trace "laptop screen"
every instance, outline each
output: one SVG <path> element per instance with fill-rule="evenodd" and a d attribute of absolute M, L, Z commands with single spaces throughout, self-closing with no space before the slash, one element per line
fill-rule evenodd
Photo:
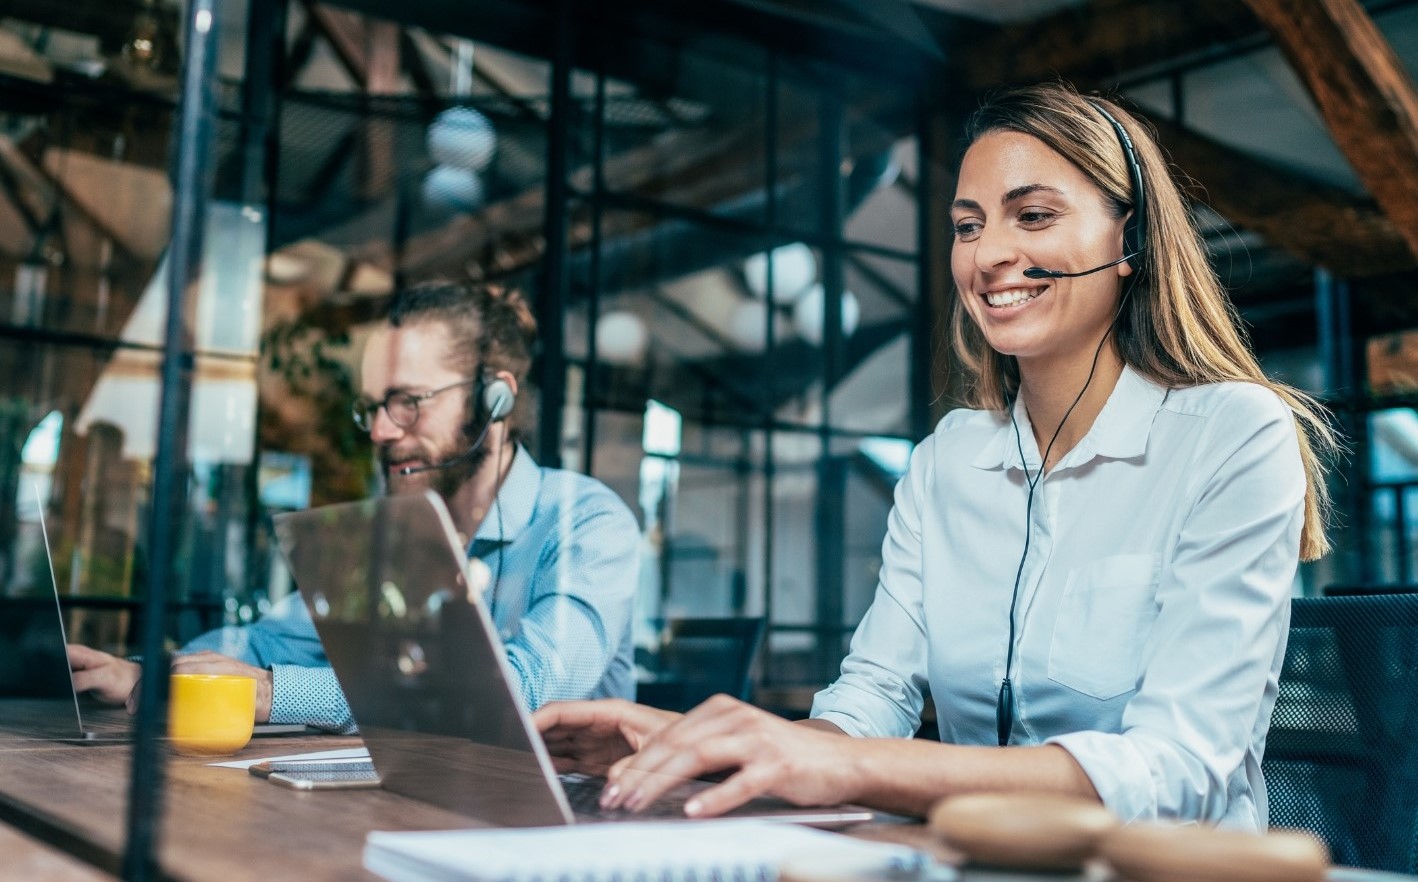
<path fill-rule="evenodd" d="M 442 500 L 429 493 L 381 498 L 280 515 L 275 518 L 277 538 L 386 789 L 479 817 L 495 817 L 507 825 L 563 823 L 571 816 L 542 745 L 511 683 L 505 653 L 484 605 L 468 598 L 464 558 Z"/>
<path fill-rule="evenodd" d="M 276 534 L 320 635 L 323 646 L 362 729 L 373 726 L 460 737 L 487 744 L 530 749 L 522 719 L 513 706 L 520 701 L 505 679 L 500 641 L 488 638 L 484 609 L 468 602 L 463 557 L 437 497 L 408 496 L 373 499 L 276 517 Z"/>
<path fill-rule="evenodd" d="M 66 641 L 39 486 L 26 481 L 21 486 L 17 505 L 21 530 L 12 546 L 15 554 L 8 583 L 0 600 L 0 698 L 53 699 L 75 702 L 65 647 Z M 78 718 L 75 705 L 73 721 L 77 729 Z"/>

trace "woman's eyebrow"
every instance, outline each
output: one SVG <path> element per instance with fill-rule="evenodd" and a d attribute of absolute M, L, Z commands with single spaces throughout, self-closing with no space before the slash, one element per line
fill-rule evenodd
<path fill-rule="evenodd" d="M 1037 183 L 1033 183 L 1014 188 L 1008 191 L 1001 200 L 1001 204 L 1007 204 L 1025 196 L 1038 192 L 1045 192 L 1056 195 L 1064 195 L 1063 191 L 1056 187 Z"/>
<path fill-rule="evenodd" d="M 980 204 L 973 199 L 955 199 L 951 206 L 952 210 L 956 209 L 977 211 L 981 210 Z"/>

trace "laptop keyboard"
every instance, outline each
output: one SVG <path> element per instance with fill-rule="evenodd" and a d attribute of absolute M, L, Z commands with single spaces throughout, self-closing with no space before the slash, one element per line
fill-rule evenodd
<path fill-rule="evenodd" d="M 599 797 L 606 783 L 606 778 L 579 774 L 559 775 L 561 784 L 574 815 L 590 818 L 611 819 L 630 817 L 631 813 L 620 809 L 607 811 L 599 806 Z M 697 789 L 692 787 L 681 787 L 673 790 L 635 816 L 647 819 L 662 818 L 684 818 L 683 806 Z"/>

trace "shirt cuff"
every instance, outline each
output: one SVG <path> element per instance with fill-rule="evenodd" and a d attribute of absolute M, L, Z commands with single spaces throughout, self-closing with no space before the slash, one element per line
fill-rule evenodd
<path fill-rule="evenodd" d="M 315 726 L 343 734 L 355 734 L 357 728 L 332 669 L 277 664 L 270 667 L 272 674 L 272 701 L 270 722 L 274 724 L 299 724 Z"/>
<path fill-rule="evenodd" d="M 1135 744 L 1128 738 L 1120 734 L 1091 731 L 1070 733 L 1046 739 L 1045 744 L 1055 744 L 1065 749 L 1082 768 L 1104 804 L 1124 823 L 1142 820 L 1156 820 L 1158 802 L 1150 767 Z"/>

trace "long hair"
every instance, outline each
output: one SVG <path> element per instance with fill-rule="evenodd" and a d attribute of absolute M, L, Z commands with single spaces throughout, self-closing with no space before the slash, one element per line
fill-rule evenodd
<path fill-rule="evenodd" d="M 1132 209 L 1130 173 L 1117 134 L 1095 105 L 1101 105 L 1125 127 L 1136 149 L 1146 191 L 1144 256 L 1125 284 L 1132 285 L 1112 333 L 1124 363 L 1166 389 L 1241 380 L 1261 385 L 1276 393 L 1294 413 L 1300 451 L 1307 479 L 1300 557 L 1308 562 L 1330 550 L 1325 531 L 1329 502 L 1321 456 L 1337 448 L 1336 436 L 1321 408 L 1309 395 L 1265 376 L 1242 331 L 1237 312 L 1211 266 L 1184 199 L 1151 130 L 1121 106 L 1103 98 L 1085 98 L 1066 84 L 1054 83 L 1007 91 L 986 102 L 967 122 L 962 151 L 987 133 L 1004 130 L 1033 136 L 1074 164 L 1105 196 L 1116 219 Z M 1016 359 L 995 352 L 963 307 L 957 291 L 951 310 L 950 329 L 953 348 L 967 373 L 965 396 L 969 407 L 1002 410 L 1020 383 Z"/>

